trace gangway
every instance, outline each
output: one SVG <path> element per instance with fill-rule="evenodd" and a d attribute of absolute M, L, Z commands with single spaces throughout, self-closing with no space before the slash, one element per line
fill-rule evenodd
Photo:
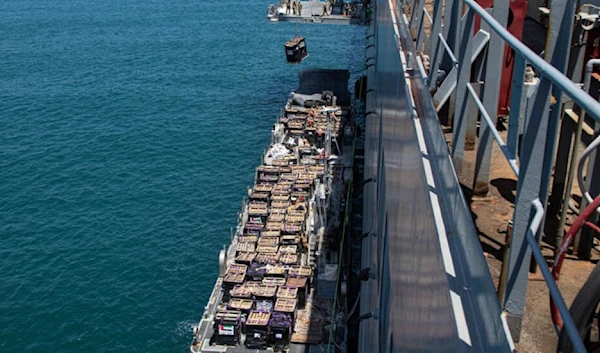
<path fill-rule="evenodd" d="M 511 352 L 515 350 L 513 340 L 520 332 L 530 259 L 533 254 L 564 321 L 564 327 L 578 352 L 586 352 L 566 305 L 550 273 L 538 244 L 547 201 L 560 111 L 561 102 L 570 99 L 596 121 L 600 121 L 600 104 L 565 76 L 566 56 L 559 50 L 570 45 L 561 35 L 549 48 L 549 64 L 505 30 L 510 2 L 498 0 L 490 14 L 473 0 L 454 0 L 434 1 L 433 17 L 427 13 L 422 0 L 376 0 L 366 43 L 367 90 L 363 219 L 362 266 L 370 276 L 361 285 L 359 352 Z M 477 181 L 487 183 L 491 145 L 495 139 L 518 179 L 507 290 L 502 303 L 498 300 L 471 215 L 457 177 L 463 161 L 465 136 L 475 120 L 468 112 L 473 103 L 482 117 L 479 131 Z M 471 81 L 473 57 L 480 53 L 482 45 L 503 49 L 505 42 L 516 52 L 513 80 L 513 97 L 508 124 L 508 140 L 504 141 L 496 129 L 495 113 L 498 108 L 500 55 L 488 54 L 486 70 L 481 70 L 481 79 L 485 82 L 482 95 L 478 93 Z M 453 74 L 445 74 L 445 80 L 455 80 L 451 92 L 454 96 L 453 143 L 449 152 L 437 115 L 436 105 L 431 94 L 442 80 L 438 67 L 449 67 Z M 572 30 L 574 1 L 556 1 L 553 18 L 563 32 Z M 519 109 L 524 75 L 527 62 L 540 74 L 539 83 L 527 101 L 527 109 Z M 431 64 L 428 71 L 418 53 L 424 50 L 431 54 Z M 428 41 L 423 32 L 425 21 L 432 25 Z M 480 28 L 474 33 L 476 15 L 482 19 Z M 405 14 L 406 4 L 412 11 L 411 21 Z M 524 135 L 519 147 L 519 131 Z"/>

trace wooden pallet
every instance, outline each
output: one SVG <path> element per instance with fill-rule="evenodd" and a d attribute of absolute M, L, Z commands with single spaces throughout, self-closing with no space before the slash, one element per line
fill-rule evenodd
<path fill-rule="evenodd" d="M 250 199 L 268 199 L 270 194 L 268 193 L 270 192 L 266 192 L 252 191 L 249 196 Z"/>
<path fill-rule="evenodd" d="M 272 193 L 272 195 L 288 195 L 290 194 L 293 182 L 291 181 L 280 181 L 275 187 Z"/>
<path fill-rule="evenodd" d="M 230 309 L 245 310 L 249 310 L 252 308 L 253 302 L 252 300 L 234 298 L 229 301 L 228 306 Z"/>
<path fill-rule="evenodd" d="M 285 192 L 282 192 L 277 194 L 273 194 L 270 198 L 271 201 L 274 202 L 289 201 L 290 198 L 289 191 Z"/>
<path fill-rule="evenodd" d="M 239 236 L 238 238 L 238 242 L 241 243 L 256 243 L 258 239 L 258 236 L 254 235 L 245 235 L 243 236 Z"/>
<path fill-rule="evenodd" d="M 315 173 L 314 171 L 310 171 L 310 168 L 309 171 L 299 173 L 299 181 L 301 180 L 305 180 L 305 182 L 310 183 L 312 183 L 312 181 L 315 177 Z"/>
<path fill-rule="evenodd" d="M 284 246 L 280 246 L 279 251 L 282 255 L 285 254 L 297 254 L 297 245 L 282 245 Z"/>
<path fill-rule="evenodd" d="M 296 310 L 297 304 L 297 299 L 278 298 L 275 303 L 274 310 L 280 312 L 292 313 Z"/>
<path fill-rule="evenodd" d="M 255 296 L 264 297 L 271 298 L 269 297 L 274 297 L 277 292 L 278 287 L 276 286 L 259 284 L 261 285 L 256 286 L 253 292 Z"/>
<path fill-rule="evenodd" d="M 275 182 L 279 180 L 279 176 L 275 175 L 263 174 L 261 174 L 259 180 L 262 182 Z"/>
<path fill-rule="evenodd" d="M 230 290 L 230 294 L 232 297 L 243 298 L 251 298 L 253 290 L 253 288 L 249 287 L 248 287 L 244 284 L 240 285 L 236 285 L 233 289 Z"/>
<path fill-rule="evenodd" d="M 256 247 L 256 251 L 257 251 L 260 253 L 277 253 L 278 251 L 279 246 L 277 245 L 259 245 Z"/>
<path fill-rule="evenodd" d="M 251 216 L 267 216 L 268 214 L 268 207 L 266 203 L 250 203 L 248 206 L 248 214 Z"/>
<path fill-rule="evenodd" d="M 265 274 L 267 275 L 276 276 L 280 276 L 285 274 L 286 269 L 284 265 L 280 264 L 274 264 L 276 265 L 272 265 L 266 266 L 266 269 Z"/>
<path fill-rule="evenodd" d="M 279 243 L 279 237 L 265 236 L 261 236 L 258 241 L 258 245 L 261 246 L 277 246 Z"/>
<path fill-rule="evenodd" d="M 262 235 L 260 236 L 268 237 L 272 236 L 275 237 L 279 237 L 281 234 L 281 232 L 277 230 L 265 230 L 260 233 Z"/>
<path fill-rule="evenodd" d="M 239 264 L 237 264 L 233 263 L 235 264 L 230 264 L 226 272 L 227 273 L 246 273 L 247 269 L 247 265 Z"/>
<path fill-rule="evenodd" d="M 280 257 L 280 253 L 258 253 L 256 257 L 255 258 L 255 262 L 266 264 L 274 264 L 278 262 Z"/>
<path fill-rule="evenodd" d="M 264 183 L 259 183 L 254 186 L 254 191 L 259 192 L 270 192 L 272 191 L 274 186 L 272 184 Z"/>
<path fill-rule="evenodd" d="M 237 252 L 255 252 L 256 250 L 255 244 L 250 242 L 243 242 L 237 244 L 236 249 Z"/>
<path fill-rule="evenodd" d="M 247 222 L 244 226 L 244 230 L 245 232 L 254 231 L 258 232 L 264 228 L 264 226 L 263 224 L 259 224 Z"/>
<path fill-rule="evenodd" d="M 304 129 L 304 125 L 305 125 L 303 121 L 289 121 L 287 124 L 288 128 L 291 129 Z"/>
<path fill-rule="evenodd" d="M 261 165 L 257 167 L 257 171 L 259 172 L 270 173 L 279 173 L 279 167 L 273 166 L 263 165 Z"/>
<path fill-rule="evenodd" d="M 230 283 L 239 284 L 244 282 L 246 274 L 244 273 L 230 272 L 226 274 L 224 279 L 223 280 L 224 283 Z"/>
<path fill-rule="evenodd" d="M 266 226 L 265 227 L 266 230 L 282 230 L 284 226 L 283 222 L 267 222 Z"/>
<path fill-rule="evenodd" d="M 262 279 L 262 284 L 267 285 L 282 286 L 286 284 L 286 280 L 285 278 L 277 277 L 266 277 Z"/>
<path fill-rule="evenodd" d="M 290 206 L 290 202 L 288 201 L 275 201 L 271 203 L 271 207 L 274 208 L 286 208 Z"/>
<path fill-rule="evenodd" d="M 272 313 L 253 311 L 251 311 L 246 322 L 246 325 L 257 326 L 264 326 L 268 325 L 269 320 Z"/>
<path fill-rule="evenodd" d="M 256 290 L 257 286 L 261 284 L 260 282 L 250 281 L 248 281 L 240 285 L 236 285 L 234 288 L 230 290 L 230 295 L 233 297 L 246 298 L 250 298 L 255 290 Z"/>
<path fill-rule="evenodd" d="M 301 223 L 305 221 L 305 215 L 291 214 L 288 213 L 285 218 L 286 218 L 286 221 L 292 223 Z"/>
<path fill-rule="evenodd" d="M 289 164 L 289 160 L 282 157 L 281 157 L 271 162 L 276 166 L 287 166 Z"/>
<path fill-rule="evenodd" d="M 284 214 L 284 216 L 287 212 L 287 208 L 285 207 L 277 207 L 271 206 L 268 211 L 270 215 L 275 214 Z"/>
<path fill-rule="evenodd" d="M 286 284 L 284 284 L 288 287 L 298 288 L 302 288 L 306 287 L 307 281 L 307 277 L 290 277 L 289 279 L 288 277 Z"/>
<path fill-rule="evenodd" d="M 285 220 L 285 214 L 277 213 L 271 213 L 268 218 L 268 222 L 281 222 Z"/>
<path fill-rule="evenodd" d="M 312 268 L 308 266 L 292 266 L 289 270 L 288 274 L 290 275 L 288 276 L 299 277 L 308 277 L 312 276 Z"/>
<path fill-rule="evenodd" d="M 222 320 L 233 321 L 238 321 L 241 317 L 241 312 L 237 310 L 220 310 L 222 311 L 218 311 L 215 315 L 215 322 Z"/>
<path fill-rule="evenodd" d="M 302 231 L 303 228 L 301 224 L 295 223 L 286 223 L 281 230 L 287 233 L 293 233 L 291 234 L 303 232 Z"/>
<path fill-rule="evenodd" d="M 298 205 L 298 207 L 290 207 L 289 211 L 288 209 L 288 214 L 295 215 L 300 215 L 305 216 L 307 213 L 307 207 L 299 207 L 302 205 Z M 302 206 L 304 206 L 303 204 Z"/>
<path fill-rule="evenodd" d="M 240 262 L 249 263 L 253 261 L 257 254 L 256 252 L 240 252 L 236 257 L 236 262 Z"/>
<path fill-rule="evenodd" d="M 277 293 L 277 298 L 296 299 L 298 294 L 298 288 L 296 287 L 292 287 L 282 286 L 278 288 Z"/>
<path fill-rule="evenodd" d="M 285 173 L 280 176 L 280 179 L 283 180 L 296 181 L 294 180 L 298 179 L 298 174 L 294 173 Z"/>

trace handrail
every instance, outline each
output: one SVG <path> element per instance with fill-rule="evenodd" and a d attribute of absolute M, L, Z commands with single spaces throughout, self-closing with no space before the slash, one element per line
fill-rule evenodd
<path fill-rule="evenodd" d="M 574 83 L 561 72 L 543 59 L 510 33 L 509 31 L 500 24 L 474 0 L 461 0 L 465 3 L 474 11 L 508 44 L 519 54 L 522 56 L 543 75 L 555 84 L 575 102 L 590 115 L 594 117 L 595 120 L 600 121 L 600 103 L 587 94 L 581 94 L 581 88 Z"/>
<path fill-rule="evenodd" d="M 451 83 L 457 82 L 456 86 L 440 85 L 436 95 L 445 96 L 455 91 L 452 145 L 452 160 L 456 162 L 457 173 L 461 174 L 461 166 L 465 156 L 465 138 L 476 134 L 476 119 L 469 119 L 479 110 L 481 117 L 481 128 L 490 129 L 478 138 L 474 185 L 488 185 L 490 176 L 489 169 L 491 161 L 492 137 L 496 141 L 518 179 L 514 216 L 515 225 L 510 256 L 512 260 L 507 270 L 516 290 L 501 305 L 516 320 L 514 328 L 518 336 L 525 303 L 527 283 L 527 272 L 530 257 L 526 251 L 530 248 L 553 298 L 564 321 L 564 329 L 570 338 L 576 353 L 586 352 L 585 346 L 541 251 L 538 238 L 545 215 L 545 209 L 554 155 L 555 140 L 562 107 L 561 97 L 568 96 L 583 111 L 600 123 L 600 104 L 560 70 L 566 70 L 565 55 L 561 52 L 554 52 L 552 63 L 547 62 L 509 32 L 505 26 L 510 6 L 501 0 L 496 0 L 494 12 L 490 13 L 474 0 L 450 0 L 445 3 L 446 9 L 443 15 L 438 8 L 434 14 L 435 29 L 429 34 L 433 40 L 429 47 L 434 59 L 428 75 L 422 77 L 425 83 L 429 82 L 432 90 L 436 89 L 438 70 L 442 58 L 459 70 L 449 71 L 448 63 L 444 65 Z M 484 89 L 481 99 L 471 83 L 472 77 L 471 62 L 475 15 L 485 22 L 490 31 L 494 47 L 508 45 L 514 50 L 515 68 L 512 74 L 513 89 L 509 122 L 509 138 L 506 142 L 497 130 L 495 120 L 501 97 L 499 93 L 501 86 L 495 79 L 504 72 L 498 57 L 490 58 L 489 54 L 481 60 L 488 60 L 485 73 L 477 72 L 476 81 L 487 81 L 488 89 Z M 540 77 L 540 81 L 535 88 L 534 83 L 524 84 L 525 62 L 537 69 Z M 600 137 L 588 147 L 579 160 L 578 169 L 580 175 L 590 151 L 600 145 Z M 570 34 L 568 30 L 557 41 L 556 50 L 564 50 L 565 45 L 569 46 Z M 570 16 L 566 10 L 570 5 L 556 7 L 554 13 L 563 15 L 570 20 Z M 424 8 L 425 13 L 418 24 L 419 34 L 424 28 L 425 17 L 431 22 L 431 17 Z M 556 99 L 556 106 L 549 110 L 551 93 Z M 521 144 L 526 152 L 522 156 L 516 147 Z M 522 133 L 530 139 L 521 141 L 516 138 Z M 589 86 L 589 78 L 586 74 L 584 88 Z M 589 200 L 591 196 L 583 189 L 584 198 Z M 586 73 L 590 73 L 592 64 L 587 65 Z M 520 109 L 521 102 L 526 103 L 525 109 Z M 452 21 L 456 22 L 454 28 L 448 24 Z M 537 128 L 542 133 L 536 134 Z"/>
<path fill-rule="evenodd" d="M 535 209 L 535 213 L 528 230 L 526 234 L 526 238 L 535 259 L 538 264 L 551 295 L 559 311 L 564 323 L 563 326 L 567 333 L 576 352 L 583 353 L 587 352 L 579 333 L 566 305 L 554 278 L 539 247 L 539 245 L 535 237 L 538 230 L 544 217 L 544 208 L 539 199 L 535 199 L 532 204 Z"/>
<path fill-rule="evenodd" d="M 453 52 L 446 41 L 442 34 L 441 33 L 437 35 L 439 39 L 443 45 L 448 55 L 452 61 L 453 63 L 453 65 L 457 66 L 458 65 L 458 61 Z"/>
<path fill-rule="evenodd" d="M 430 24 L 434 23 L 433 22 L 432 18 L 431 17 L 426 9 L 426 7 L 423 7 L 424 15 L 425 16 L 426 16 Z"/>
<path fill-rule="evenodd" d="M 556 68 L 539 56 L 513 35 L 478 4 L 473 0 L 461 0 L 466 4 L 486 22 L 515 52 L 540 71 L 542 78 L 550 81 L 597 121 L 600 121 L 600 104 Z M 551 296 L 555 302 L 564 323 L 564 327 L 576 352 L 581 353 L 587 352 L 581 337 L 558 288 L 539 246 L 536 235 L 544 218 L 544 206 L 538 197 L 531 203 L 536 210 L 526 232 L 525 237 L 547 285 Z M 467 87 L 493 134 L 514 171 L 518 175 L 518 170 L 513 156 L 505 150 L 502 140 L 494 127 L 487 111 L 469 83 Z"/>
<path fill-rule="evenodd" d="M 516 162 L 515 156 L 512 156 L 509 150 L 507 145 L 499 134 L 498 130 L 494 128 L 494 124 L 489 114 L 470 83 L 468 83 L 467 88 L 472 97 L 476 104 L 481 114 L 485 121 L 488 125 L 493 135 L 510 165 L 515 175 L 519 176 L 519 167 Z"/>

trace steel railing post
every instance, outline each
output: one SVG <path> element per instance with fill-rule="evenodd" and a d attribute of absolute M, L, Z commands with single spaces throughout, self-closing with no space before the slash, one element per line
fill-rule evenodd
<path fill-rule="evenodd" d="M 455 95 L 456 95 L 453 120 L 452 147 L 451 155 L 458 175 L 461 174 L 464 155 L 465 141 L 467 126 L 468 97 L 467 90 L 467 85 L 470 81 L 473 31 L 474 21 L 474 12 L 468 9 L 463 19 L 464 23 L 459 47 L 458 64 L 458 75 Z"/>
<path fill-rule="evenodd" d="M 556 156 L 555 167 L 553 174 L 552 186 L 548 204 L 548 213 L 554 214 L 561 212 L 561 206 L 564 199 L 569 199 L 570 195 L 566 188 L 566 180 L 568 176 L 567 167 L 570 162 L 570 157 L 572 146 L 577 146 L 577 143 L 573 141 L 572 137 L 576 129 L 575 124 L 570 117 L 565 114 L 562 119 Z M 581 82 L 583 69 L 586 62 L 586 45 L 579 45 L 587 42 L 588 30 L 583 29 L 582 26 L 574 26 L 573 31 L 572 38 L 578 42 L 571 47 L 570 53 L 569 66 L 565 74 L 575 82 Z M 557 239 L 562 237 L 562 230 L 560 226 L 556 235 Z M 572 108 L 572 102 L 565 102 L 564 108 Z"/>
<path fill-rule="evenodd" d="M 419 20 L 416 38 L 416 49 L 417 53 L 423 51 L 422 44 L 424 40 L 423 38 L 425 35 L 424 29 L 425 25 L 426 13 L 425 9 L 423 6 L 419 6 L 418 16 Z"/>
<path fill-rule="evenodd" d="M 547 78 L 542 78 L 530 117 L 524 132 L 523 145 L 520 161 L 520 169 L 523 173 L 519 175 L 513 220 L 514 225 L 509 267 L 507 289 L 503 306 L 507 313 L 507 320 L 514 340 L 518 342 L 520 338 L 522 319 L 524 311 L 531 251 L 528 247 L 525 237 L 532 216 L 531 203 L 539 197 L 539 193 L 542 183 L 542 172 L 544 165 L 545 148 L 548 138 L 549 115 L 547 111 L 550 101 L 551 83 Z"/>
<path fill-rule="evenodd" d="M 550 32 L 554 35 L 556 35 L 554 45 L 547 44 L 546 50 L 548 53 L 547 59 L 549 59 L 551 65 L 562 73 L 566 74 L 570 54 L 571 40 L 573 29 L 575 9 L 575 0 L 552 0 L 551 5 L 551 12 L 550 16 L 551 28 Z M 559 87 L 553 84 L 551 92 L 554 102 L 550 105 L 549 109 L 550 118 L 548 122 L 548 136 L 546 144 L 546 152 L 543 156 L 544 160 L 540 190 L 540 200 L 545 208 L 547 204 L 550 183 L 554 167 L 555 150 L 558 130 L 560 124 L 560 120 L 563 115 L 563 90 Z M 531 263 L 531 271 L 535 272 L 537 269 L 534 262 Z M 536 234 L 538 241 L 541 241 L 541 231 Z"/>
<path fill-rule="evenodd" d="M 520 134 L 521 118 L 521 112 L 523 107 L 521 107 L 524 82 L 525 78 L 526 62 L 524 58 L 519 54 L 515 54 L 515 59 L 514 63 L 511 89 L 510 111 L 508 121 L 507 145 L 510 152 L 514 159 L 517 157 L 519 134 Z"/>
<path fill-rule="evenodd" d="M 456 52 L 460 36 L 460 24 L 462 4 L 460 0 L 446 0 L 445 3 L 443 35 L 449 47 L 452 51 Z M 447 54 L 442 53 L 441 60 L 441 66 L 444 71 L 448 72 L 454 66 Z"/>
<path fill-rule="evenodd" d="M 503 67 L 503 56 L 494 49 L 487 52 L 486 65 L 482 98 L 483 103 L 486 110 L 492 117 L 497 117 L 498 103 L 500 95 L 500 85 Z M 476 157 L 473 191 L 473 196 L 487 196 L 489 189 L 489 171 L 491 162 L 492 148 L 492 138 L 487 124 L 481 124 Z M 492 15 L 501 25 L 506 26 L 509 10 L 509 3 L 503 0 L 495 0 Z M 494 31 L 490 31 L 490 39 L 488 48 L 505 48 L 504 42 L 498 34 Z M 504 50 L 500 51 L 503 55 Z M 510 140 L 508 144 L 510 147 Z"/>
<path fill-rule="evenodd" d="M 433 18 L 433 22 L 431 27 L 430 38 L 431 38 L 429 51 L 431 56 L 429 72 L 428 79 L 428 84 L 430 91 L 436 90 L 437 85 L 439 66 L 441 60 L 440 47 L 440 41 L 438 37 L 441 31 L 442 25 L 442 1 L 435 1 L 434 4 Z"/>
<path fill-rule="evenodd" d="M 409 27 L 411 35 L 412 36 L 415 30 L 419 24 L 420 19 L 418 15 L 419 13 L 418 7 L 419 9 L 420 7 L 420 0 L 413 0 L 410 5 L 410 12 Z M 414 36 L 413 39 L 415 38 Z"/>

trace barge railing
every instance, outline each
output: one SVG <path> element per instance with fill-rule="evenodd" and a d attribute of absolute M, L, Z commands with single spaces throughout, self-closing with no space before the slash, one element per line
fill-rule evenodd
<path fill-rule="evenodd" d="M 424 38 L 425 19 L 430 20 L 422 0 L 394 0 L 400 10 L 407 4 L 421 15 L 411 16 L 410 22 L 403 15 L 405 27 L 416 30 L 416 50 L 412 54 L 427 52 L 432 56 L 429 72 L 425 75 L 416 66 L 414 60 L 408 60 L 409 69 L 415 70 L 409 80 L 419 80 L 439 97 L 449 97 L 453 92 L 452 145 L 450 152 L 457 174 L 462 174 L 467 140 L 475 140 L 478 114 L 482 117 L 477 143 L 473 189 L 487 194 L 492 147 L 492 139 L 496 141 L 517 178 L 517 191 L 515 201 L 507 289 L 501 304 L 514 338 L 519 341 L 532 252 L 564 321 L 564 326 L 577 352 L 586 351 L 558 288 L 549 270 L 539 246 L 554 163 L 557 136 L 564 105 L 567 97 L 597 123 L 600 123 L 600 104 L 566 76 L 576 4 L 574 0 L 553 0 L 550 16 L 551 37 L 546 49 L 547 62 L 506 30 L 510 1 L 496 0 L 491 15 L 474 0 L 446 0 L 444 9 L 441 1 L 435 1 L 428 43 Z M 506 44 L 514 53 L 514 69 L 512 75 L 512 92 L 507 127 L 507 142 L 502 138 L 497 128 L 497 123 L 503 55 L 498 55 L 498 47 L 502 52 Z M 523 84 L 528 64 L 536 69 L 540 77 L 532 95 L 528 94 Z M 481 41 L 476 38 L 482 35 L 489 38 L 487 53 L 480 54 Z M 399 38 L 404 51 L 413 46 L 412 39 Z M 481 19 L 480 28 L 474 33 L 476 16 Z M 475 71 L 472 62 L 478 56 L 481 61 Z M 433 99 L 433 104 L 439 112 L 442 102 Z M 439 85 L 440 74 L 448 73 Z M 476 84 L 481 86 L 481 94 L 475 88 Z M 477 77 L 473 83 L 472 70 Z M 578 119 L 585 117 L 582 111 Z"/>

